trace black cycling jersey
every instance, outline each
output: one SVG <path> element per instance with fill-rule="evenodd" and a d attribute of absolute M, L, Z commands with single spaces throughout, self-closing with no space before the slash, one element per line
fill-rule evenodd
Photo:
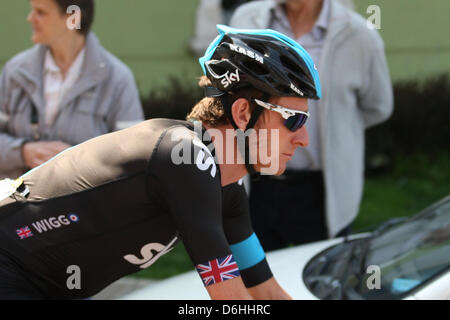
<path fill-rule="evenodd" d="M 188 253 L 206 285 L 217 282 L 215 270 L 209 262 L 214 261 L 222 272 L 222 280 L 239 275 L 239 271 L 246 286 L 253 286 L 271 277 L 270 270 L 251 227 L 245 190 L 237 183 L 222 187 L 219 168 L 205 143 L 190 122 L 154 118 L 130 128 L 98 137 L 66 150 L 47 162 L 22 176 L 24 193 L 16 192 L 9 197 L 0 201 L 0 298 L 16 297 L 43 298 L 87 298 L 118 279 L 148 267 L 162 255 L 170 251 L 179 239 L 183 242 Z M 79 268 L 80 286 L 73 288 L 67 284 L 73 268 Z M 240 270 L 231 270 L 235 259 Z"/>

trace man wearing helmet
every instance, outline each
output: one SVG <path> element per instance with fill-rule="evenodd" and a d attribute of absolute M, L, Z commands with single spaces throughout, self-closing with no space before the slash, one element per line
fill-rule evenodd
<path fill-rule="evenodd" d="M 306 147 L 297 149 L 285 172 L 280 176 L 265 176 L 258 180 L 252 180 L 250 188 L 250 209 L 253 226 L 261 241 L 263 248 L 268 251 L 299 244 L 323 240 L 332 237 L 341 237 L 351 234 L 351 226 L 359 211 L 364 182 L 364 142 L 365 130 L 388 119 L 393 109 L 392 87 L 382 39 L 377 31 L 368 27 L 366 19 L 350 9 L 352 0 L 263 0 L 250 2 L 239 7 L 230 21 L 230 25 L 237 28 L 256 29 L 274 29 L 291 37 L 308 50 L 318 67 L 323 83 L 322 87 L 324 94 L 320 101 L 310 101 L 311 119 L 307 124 L 310 144 Z M 281 208 L 271 211 L 271 206 Z"/>
<path fill-rule="evenodd" d="M 269 30 L 241 30 L 218 25 L 219 34 L 199 61 L 206 75 L 200 80 L 207 96 L 196 105 L 186 121 L 152 119 L 127 129 L 95 138 L 65 151 L 39 167 L 30 171 L 15 181 L 1 181 L 0 195 L 0 299 L 84 298 L 93 295 L 117 279 L 150 266 L 162 255 L 170 251 L 178 240 L 182 241 L 206 288 L 212 299 L 290 299 L 289 295 L 281 288 L 273 277 L 257 237 L 252 230 L 246 195 L 240 179 L 248 173 L 281 174 L 296 147 L 307 145 L 307 132 L 303 126 L 308 116 L 307 98 L 320 99 L 319 78 L 310 57 L 303 48 L 282 34 Z M 77 287 L 69 286 L 67 269 L 74 266 L 81 270 L 81 281 Z M 223 139 L 230 131 L 236 133 L 230 140 Z M 269 160 L 261 158 L 262 150 Z"/>

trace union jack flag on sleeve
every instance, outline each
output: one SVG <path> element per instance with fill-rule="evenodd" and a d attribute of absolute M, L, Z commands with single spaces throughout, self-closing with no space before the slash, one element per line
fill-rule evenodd
<path fill-rule="evenodd" d="M 33 236 L 33 234 L 31 230 L 30 230 L 28 226 L 26 226 L 22 228 L 16 230 L 16 232 L 20 239 L 24 239 Z"/>
<path fill-rule="evenodd" d="M 230 255 L 220 258 L 214 259 L 205 264 L 199 264 L 195 266 L 199 274 L 202 279 L 205 286 L 207 286 L 223 281 L 234 278 L 240 276 L 239 268 L 231 253 Z"/>

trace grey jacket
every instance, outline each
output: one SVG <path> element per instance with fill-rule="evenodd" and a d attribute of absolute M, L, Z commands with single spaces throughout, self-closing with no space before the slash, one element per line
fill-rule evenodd
<path fill-rule="evenodd" d="M 359 15 L 335 1 L 330 1 L 330 21 L 319 65 L 319 72 L 322 88 L 322 99 L 318 102 L 321 115 L 320 132 L 326 194 L 326 211 L 329 236 L 333 236 L 355 219 L 358 213 L 363 190 L 364 176 L 364 130 L 389 118 L 393 109 L 393 95 L 391 82 L 384 52 L 384 44 L 376 30 L 367 29 L 365 20 Z M 271 11 L 276 4 L 273 0 L 252 1 L 238 8 L 229 25 L 239 28 L 266 28 L 270 25 Z"/>
<path fill-rule="evenodd" d="M 75 145 L 96 136 L 127 127 L 144 119 L 141 104 L 133 75 L 129 68 L 102 47 L 95 35 L 91 32 L 87 37 L 85 58 L 79 78 L 75 84 L 64 98 L 60 106 L 60 110 L 52 127 L 46 129 L 44 125 L 39 125 L 39 140 L 59 140 L 71 145 Z M 32 112 L 34 104 L 39 124 L 45 124 L 45 104 L 43 94 L 43 70 L 46 47 L 42 45 L 36 45 L 31 48 L 18 54 L 6 63 L 0 77 L 0 178 L 8 177 L 14 178 L 20 175 L 26 170 L 21 154 L 21 146 L 25 141 L 33 140 L 33 133 L 31 123 Z"/>

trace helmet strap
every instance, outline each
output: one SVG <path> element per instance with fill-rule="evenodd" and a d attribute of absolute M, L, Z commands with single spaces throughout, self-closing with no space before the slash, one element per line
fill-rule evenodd
<path fill-rule="evenodd" d="M 243 145 L 244 151 L 246 168 L 252 180 L 258 180 L 260 176 L 260 173 L 256 171 L 254 165 L 250 163 L 249 139 L 249 136 L 244 134 L 244 147 Z M 246 127 L 246 131 L 253 128 L 262 113 L 264 109 L 260 107 L 252 100 L 249 102 L 255 107 L 253 112 L 252 112 L 250 120 Z M 265 92 L 261 100 L 265 101 L 271 96 Z M 242 146 L 239 146 L 240 139 L 238 135 L 238 145 L 241 151 Z M 242 134 L 242 130 L 241 131 Z"/>
<path fill-rule="evenodd" d="M 238 147 L 239 152 L 245 157 L 244 161 L 247 171 L 253 180 L 259 178 L 260 174 L 255 170 L 254 165 L 250 163 L 249 140 L 249 136 L 245 134 L 245 132 L 240 129 L 235 122 L 232 115 L 232 107 L 229 101 L 230 95 L 214 87 L 205 87 L 205 96 L 210 97 L 215 97 L 220 99 L 223 106 L 225 114 L 233 127 L 236 131 Z M 251 100 L 250 103 L 254 106 L 254 110 L 251 115 L 250 119 L 246 127 L 245 131 L 253 128 L 260 116 L 264 110 Z M 269 99 L 271 95 L 264 93 L 261 100 L 265 101 Z"/>

